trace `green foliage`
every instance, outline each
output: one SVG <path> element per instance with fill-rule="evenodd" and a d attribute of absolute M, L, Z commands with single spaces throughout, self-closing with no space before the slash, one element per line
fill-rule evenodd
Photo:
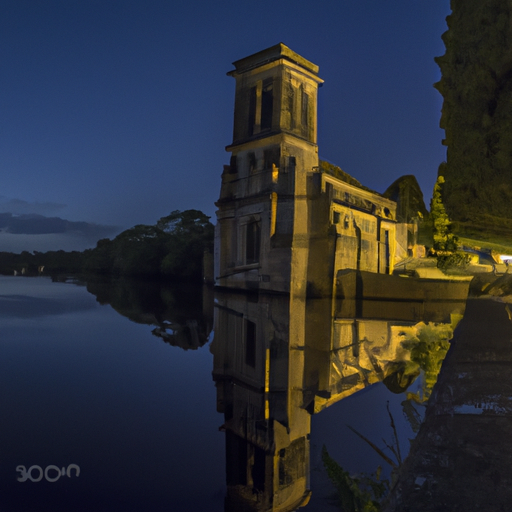
<path fill-rule="evenodd" d="M 483 250 L 492 250 L 498 253 L 503 254 L 512 254 L 512 240 L 507 240 L 502 238 L 494 237 L 490 235 L 486 238 L 481 237 L 477 238 L 465 237 L 459 236 L 459 242 L 463 245 L 470 247 L 477 248 Z"/>
<path fill-rule="evenodd" d="M 423 194 L 415 176 L 411 175 L 406 175 L 400 177 L 387 188 L 383 196 L 397 202 L 397 220 L 404 222 L 409 222 L 413 219 L 423 220 L 428 214 L 424 201 Z"/>
<path fill-rule="evenodd" d="M 175 211 L 157 221 L 156 225 L 138 225 L 121 233 L 113 240 L 100 240 L 96 248 L 88 252 L 84 269 L 89 272 L 131 276 L 163 276 L 177 280 L 200 280 L 202 276 L 203 255 L 205 251 L 212 251 L 214 229 L 207 216 L 197 210 Z"/>
<path fill-rule="evenodd" d="M 112 266 L 113 256 L 112 254 L 114 246 L 110 239 L 100 239 L 97 243 L 96 248 L 84 251 L 84 262 L 83 271 L 93 273 L 112 273 Z"/>
<path fill-rule="evenodd" d="M 137 225 L 121 233 L 112 240 L 108 239 L 99 240 L 95 248 L 79 252 L 52 251 L 45 253 L 30 253 L 25 251 L 18 255 L 10 253 L 0 253 L 0 271 L 6 273 L 20 272 L 23 267 L 30 273 L 37 274 L 38 266 L 44 266 L 44 273 L 48 274 L 61 272 L 102 274 L 120 276 L 166 277 L 174 280 L 201 281 L 203 272 L 203 256 L 205 251 L 213 252 L 214 228 L 208 217 L 198 210 L 176 211 L 160 219 L 156 225 Z"/>
<path fill-rule="evenodd" d="M 512 22 L 512 4 L 503 0 L 451 0 L 452 13 L 447 19 L 449 30 L 442 36 L 446 49 L 445 55 L 436 59 L 443 77 L 435 86 L 443 96 L 441 126 L 445 131 L 445 143 L 447 147 L 447 161 L 440 166 L 438 173 L 446 178 L 446 185 L 442 195 L 450 218 L 459 222 L 475 224 L 482 233 L 496 226 L 483 220 L 485 215 L 508 220 L 512 219 L 512 108 L 510 93 L 512 87 Z"/>
<path fill-rule="evenodd" d="M 453 231 L 458 234 L 459 239 L 463 237 L 468 238 L 475 238 L 481 241 L 490 241 L 494 243 L 512 245 L 512 224 L 508 218 L 498 217 L 485 213 L 480 213 L 465 221 L 456 221 L 452 222 Z"/>
<path fill-rule="evenodd" d="M 446 272 L 450 272 L 463 271 L 468 267 L 471 261 L 471 255 L 467 253 L 461 251 L 457 251 L 450 254 L 439 255 L 437 259 L 437 267 Z"/>
<path fill-rule="evenodd" d="M 390 489 L 389 481 L 381 478 L 381 467 L 379 466 L 376 472 L 371 474 L 364 473 L 351 475 L 340 466 L 328 453 L 324 444 L 322 451 L 322 460 L 328 476 L 337 490 L 342 510 L 346 512 L 377 512 L 381 510 L 381 506 Z M 402 459 L 397 430 L 392 413 L 387 402 L 387 410 L 390 420 L 390 426 L 392 430 L 391 444 L 383 440 L 386 446 L 395 456 L 396 462 L 389 457 L 376 445 L 353 427 L 347 425 L 349 429 L 364 441 L 386 462 L 393 468 L 392 478 L 402 463 Z"/>
<path fill-rule="evenodd" d="M 421 417 L 420 415 L 414 406 L 414 403 L 419 403 L 420 401 L 417 396 L 410 393 L 406 400 L 401 403 L 404 415 L 408 421 L 409 424 L 416 435 L 419 431 L 421 423 Z"/>
<path fill-rule="evenodd" d="M 96 296 L 97 301 L 101 304 L 109 304 L 120 314 L 135 322 L 153 326 L 152 334 L 172 345 L 181 347 L 185 350 L 195 350 L 207 342 L 211 326 L 211 320 L 204 314 L 202 301 L 203 289 L 201 283 L 164 283 L 155 280 L 105 276 L 87 276 L 87 291 Z"/>
<path fill-rule="evenodd" d="M 213 243 L 213 226 L 209 221 L 209 217 L 200 211 L 191 209 L 184 211 L 175 210 L 165 217 L 163 217 L 157 222 L 156 227 L 174 236 L 196 236 L 205 237 Z"/>
<path fill-rule="evenodd" d="M 214 228 L 208 217 L 198 210 L 188 210 L 184 212 L 174 211 L 168 216 L 161 218 L 156 225 L 168 235 L 166 246 L 166 254 L 161 263 L 160 270 L 165 275 L 183 279 L 189 279 L 202 274 L 203 255 L 205 251 L 213 251 Z"/>
<path fill-rule="evenodd" d="M 401 343 L 405 349 L 410 350 L 410 359 L 417 364 L 424 373 L 425 379 L 423 393 L 423 400 L 427 400 L 431 393 L 434 385 L 436 381 L 443 362 L 450 345 L 449 342 L 453 335 L 453 328 L 451 325 L 429 323 L 420 325 L 415 335 L 410 336 Z"/>
<path fill-rule="evenodd" d="M 433 228 L 433 249 L 437 252 L 454 252 L 457 248 L 457 238 L 451 231 L 451 223 L 445 209 L 442 198 L 442 186 L 445 182 L 443 176 L 439 176 L 434 187 L 433 196 L 431 201 L 430 218 Z"/>
<path fill-rule="evenodd" d="M 380 480 L 380 467 L 375 474 L 368 475 L 364 474 L 352 476 L 339 465 L 329 454 L 325 446 L 323 446 L 322 453 L 322 459 L 324 466 L 331 481 L 337 489 L 341 507 L 344 512 L 379 512 L 381 509 L 380 504 L 389 491 L 389 482 L 386 480 Z"/>
<path fill-rule="evenodd" d="M 112 258 L 112 271 L 114 274 L 135 276 L 137 275 L 150 276 L 159 274 L 160 263 L 166 252 L 165 246 L 166 240 L 165 234 L 158 228 L 154 226 L 138 225 L 123 232 L 116 237 L 113 242 L 113 249 L 111 253 Z"/>
<path fill-rule="evenodd" d="M 76 251 L 67 252 L 60 250 L 58 251 L 49 251 L 45 253 L 37 251 L 32 252 L 24 251 L 20 254 L 16 254 L 7 252 L 0 252 L 0 272 L 7 274 L 13 274 L 15 270 L 19 275 L 24 268 L 26 275 L 37 275 L 39 267 L 44 267 L 44 273 L 49 274 L 61 272 L 79 273 L 81 271 L 84 259 L 83 253 Z"/>

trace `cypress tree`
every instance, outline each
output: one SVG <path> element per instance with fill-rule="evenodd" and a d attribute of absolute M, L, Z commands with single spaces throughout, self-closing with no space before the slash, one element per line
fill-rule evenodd
<path fill-rule="evenodd" d="M 457 250 L 457 238 L 451 231 L 451 223 L 445 209 L 442 198 L 442 186 L 445 182 L 443 176 L 439 176 L 434 187 L 433 196 L 431 202 L 430 218 L 432 222 L 433 230 L 433 247 L 436 252 L 446 253 L 447 252 L 453 252 Z"/>

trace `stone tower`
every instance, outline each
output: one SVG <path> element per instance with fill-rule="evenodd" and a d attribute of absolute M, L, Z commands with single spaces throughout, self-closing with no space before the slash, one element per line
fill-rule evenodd
<path fill-rule="evenodd" d="M 318 67 L 281 43 L 233 63 L 235 69 L 227 73 L 236 79 L 233 142 L 225 149 L 231 153 L 230 165 L 224 167 L 220 197 L 217 203 L 216 273 L 217 285 L 246 289 L 264 289 L 291 293 L 291 282 L 300 295 L 306 285 L 308 249 L 308 222 L 307 181 L 318 167 L 317 128 L 317 90 L 322 81 L 318 76 Z"/>

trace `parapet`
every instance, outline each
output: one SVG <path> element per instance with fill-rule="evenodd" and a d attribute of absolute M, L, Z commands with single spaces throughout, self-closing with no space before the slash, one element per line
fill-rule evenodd
<path fill-rule="evenodd" d="M 232 62 L 236 69 L 226 73 L 231 76 L 236 76 L 261 66 L 275 61 L 281 59 L 285 59 L 304 68 L 311 73 L 318 76 L 319 67 L 301 56 L 282 43 L 278 43 L 278 44 L 239 60 Z"/>

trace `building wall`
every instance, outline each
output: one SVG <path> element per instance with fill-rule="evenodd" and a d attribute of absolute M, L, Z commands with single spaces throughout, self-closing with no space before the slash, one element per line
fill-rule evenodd
<path fill-rule="evenodd" d="M 335 275 L 339 269 L 355 269 L 383 273 L 392 273 L 396 243 L 396 203 L 376 194 L 344 182 L 319 169 L 317 138 L 317 90 L 322 81 L 318 76 L 318 67 L 296 54 L 284 45 L 280 44 L 234 63 L 235 69 L 228 73 L 236 79 L 233 143 L 225 149 L 231 153 L 230 164 L 224 167 L 217 214 L 218 226 L 216 233 L 216 285 L 225 287 L 266 290 L 288 293 L 305 301 L 307 293 L 332 295 Z"/>

